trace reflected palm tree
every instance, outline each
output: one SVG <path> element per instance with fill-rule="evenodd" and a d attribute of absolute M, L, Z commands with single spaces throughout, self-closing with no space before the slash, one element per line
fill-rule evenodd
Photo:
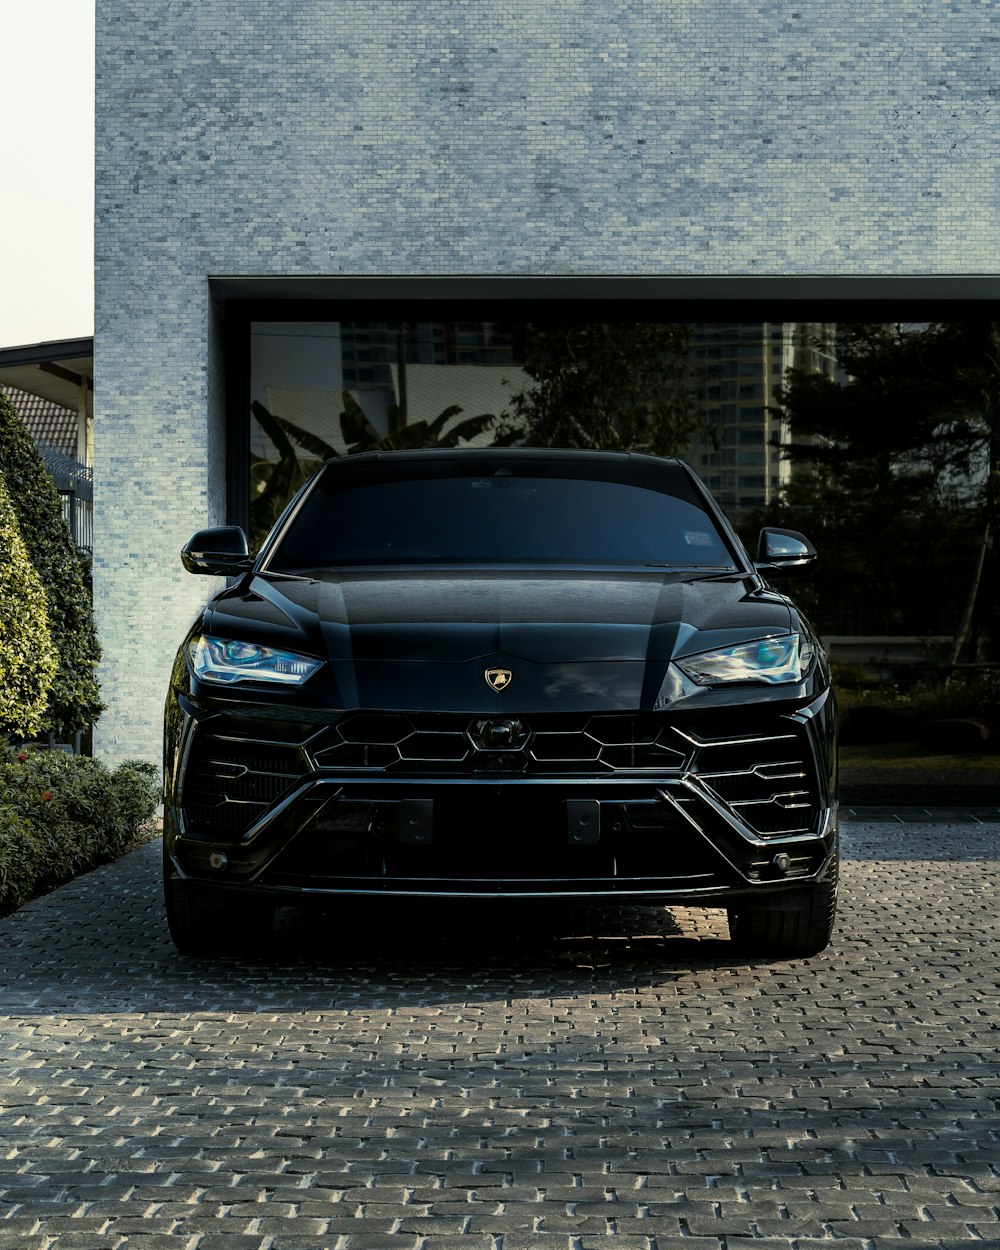
<path fill-rule="evenodd" d="M 274 447 L 278 458 L 252 457 L 250 469 L 250 542 L 253 550 L 258 550 L 296 491 L 327 459 L 364 452 L 456 447 L 481 435 L 496 425 L 497 417 L 491 413 L 457 419 L 463 410 L 457 405 L 449 406 L 432 420 L 407 421 L 405 412 L 399 404 L 390 405 L 387 411 L 388 429 L 383 435 L 374 426 L 356 399 L 346 391 L 343 396 L 344 408 L 338 419 L 343 443 L 347 451 L 343 453 L 319 436 L 272 412 L 257 400 L 250 405 L 253 416 Z M 490 445 L 509 445 L 516 440 L 517 432 L 505 431 L 495 436 Z"/>

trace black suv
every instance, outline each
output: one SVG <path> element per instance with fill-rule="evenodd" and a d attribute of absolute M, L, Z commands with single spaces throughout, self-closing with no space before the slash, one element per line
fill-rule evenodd
<path fill-rule="evenodd" d="M 238 579 L 211 599 L 177 652 L 166 710 L 164 851 L 166 904 L 172 938 L 183 953 L 208 952 L 265 935 L 280 904 L 339 895 L 582 898 L 726 907 L 733 939 L 744 951 L 805 956 L 826 947 L 833 927 L 838 869 L 834 709 L 827 662 L 807 621 L 764 577 L 811 562 L 816 552 L 794 531 L 764 529 L 754 563 L 697 477 L 679 461 L 621 453 L 465 449 L 364 454 L 328 462 L 296 496 L 254 559 L 237 527 L 201 531 L 183 549 L 186 569 Z"/>

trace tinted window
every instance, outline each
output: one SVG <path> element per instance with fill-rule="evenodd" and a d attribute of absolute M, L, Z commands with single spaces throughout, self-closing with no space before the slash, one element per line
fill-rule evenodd
<path fill-rule="evenodd" d="M 610 564 L 736 567 L 711 517 L 696 502 L 659 491 L 621 482 L 563 477 L 507 475 L 430 477 L 377 481 L 313 490 L 267 563 L 270 569 L 286 570 L 375 563 L 469 563 Z"/>

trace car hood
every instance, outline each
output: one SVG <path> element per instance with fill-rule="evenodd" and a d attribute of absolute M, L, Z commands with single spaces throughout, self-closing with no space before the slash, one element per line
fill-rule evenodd
<path fill-rule="evenodd" d="M 763 587 L 755 577 L 657 570 L 617 572 L 583 570 L 559 572 L 422 570 L 361 570 L 309 580 L 256 574 L 218 596 L 207 609 L 201 628 L 216 636 L 261 642 L 318 657 L 328 662 L 296 699 L 325 706 L 434 711 L 557 711 L 652 708 L 683 696 L 671 659 L 791 629 L 788 600 Z M 494 667 L 511 671 L 508 685 L 500 692 L 490 686 L 485 673 Z"/>

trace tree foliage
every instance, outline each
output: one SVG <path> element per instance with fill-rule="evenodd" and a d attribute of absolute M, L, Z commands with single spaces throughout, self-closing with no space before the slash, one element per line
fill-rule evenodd
<path fill-rule="evenodd" d="M 506 426 L 521 431 L 521 440 L 528 445 L 641 451 L 661 455 L 674 455 L 706 429 L 704 414 L 690 375 L 689 360 L 690 327 L 683 324 L 614 322 L 526 325 L 515 348 L 533 385 L 513 397 Z"/>
<path fill-rule="evenodd" d="M 58 654 L 58 666 L 40 728 L 60 734 L 88 727 L 103 710 L 96 675 L 100 652 L 95 630 L 91 598 L 85 583 L 85 565 L 63 516 L 60 498 L 23 421 L 6 396 L 0 395 L 0 475 L 4 480 L 30 562 L 39 575 L 45 593 L 51 638 Z"/>
<path fill-rule="evenodd" d="M 608 451 L 646 451 L 653 455 L 674 455 L 705 427 L 705 419 L 689 374 L 690 326 L 649 322 L 564 322 L 523 326 L 514 347 L 532 384 L 513 397 L 504 425 L 508 442 L 511 430 L 528 446 L 595 447 Z"/>
<path fill-rule="evenodd" d="M 785 451 L 795 465 L 791 484 L 784 493 L 779 515 L 768 518 L 804 530 L 825 552 L 810 588 L 795 596 L 811 603 L 820 628 L 828 632 L 889 633 L 947 633 L 956 631 L 973 581 L 984 528 L 995 511 L 995 493 L 989 484 L 996 471 L 995 397 L 1000 376 L 996 338 L 987 323 L 930 323 L 922 325 L 853 324 L 839 327 L 837 359 L 846 376 L 839 381 L 804 371 L 790 370 L 777 397 L 792 436 Z"/>
<path fill-rule="evenodd" d="M 837 361 L 848 378 L 841 384 L 821 374 L 790 370 L 777 398 L 790 427 L 793 439 L 786 453 L 795 461 L 824 467 L 832 479 L 863 485 L 869 507 L 877 509 L 918 493 L 969 480 L 986 455 L 989 430 L 983 414 L 979 387 L 963 363 L 957 349 L 968 352 L 967 327 L 948 323 L 914 327 L 904 325 L 856 324 L 839 327 Z"/>
<path fill-rule="evenodd" d="M 57 654 L 51 640 L 45 594 L 39 576 L 30 563 L 4 481 L 0 475 L 0 735 L 30 738 L 39 732 L 57 666 Z"/>
<path fill-rule="evenodd" d="M 405 414 L 398 405 L 390 405 L 387 411 L 388 433 L 381 436 L 367 417 L 360 405 L 348 391 L 344 393 L 344 410 L 340 416 L 341 431 L 349 454 L 370 451 L 394 451 L 433 447 L 441 448 L 456 447 L 461 443 L 469 441 L 488 430 L 497 421 L 493 414 L 484 414 L 455 420 L 463 410 L 457 404 L 448 407 L 432 420 L 408 421 Z"/>

